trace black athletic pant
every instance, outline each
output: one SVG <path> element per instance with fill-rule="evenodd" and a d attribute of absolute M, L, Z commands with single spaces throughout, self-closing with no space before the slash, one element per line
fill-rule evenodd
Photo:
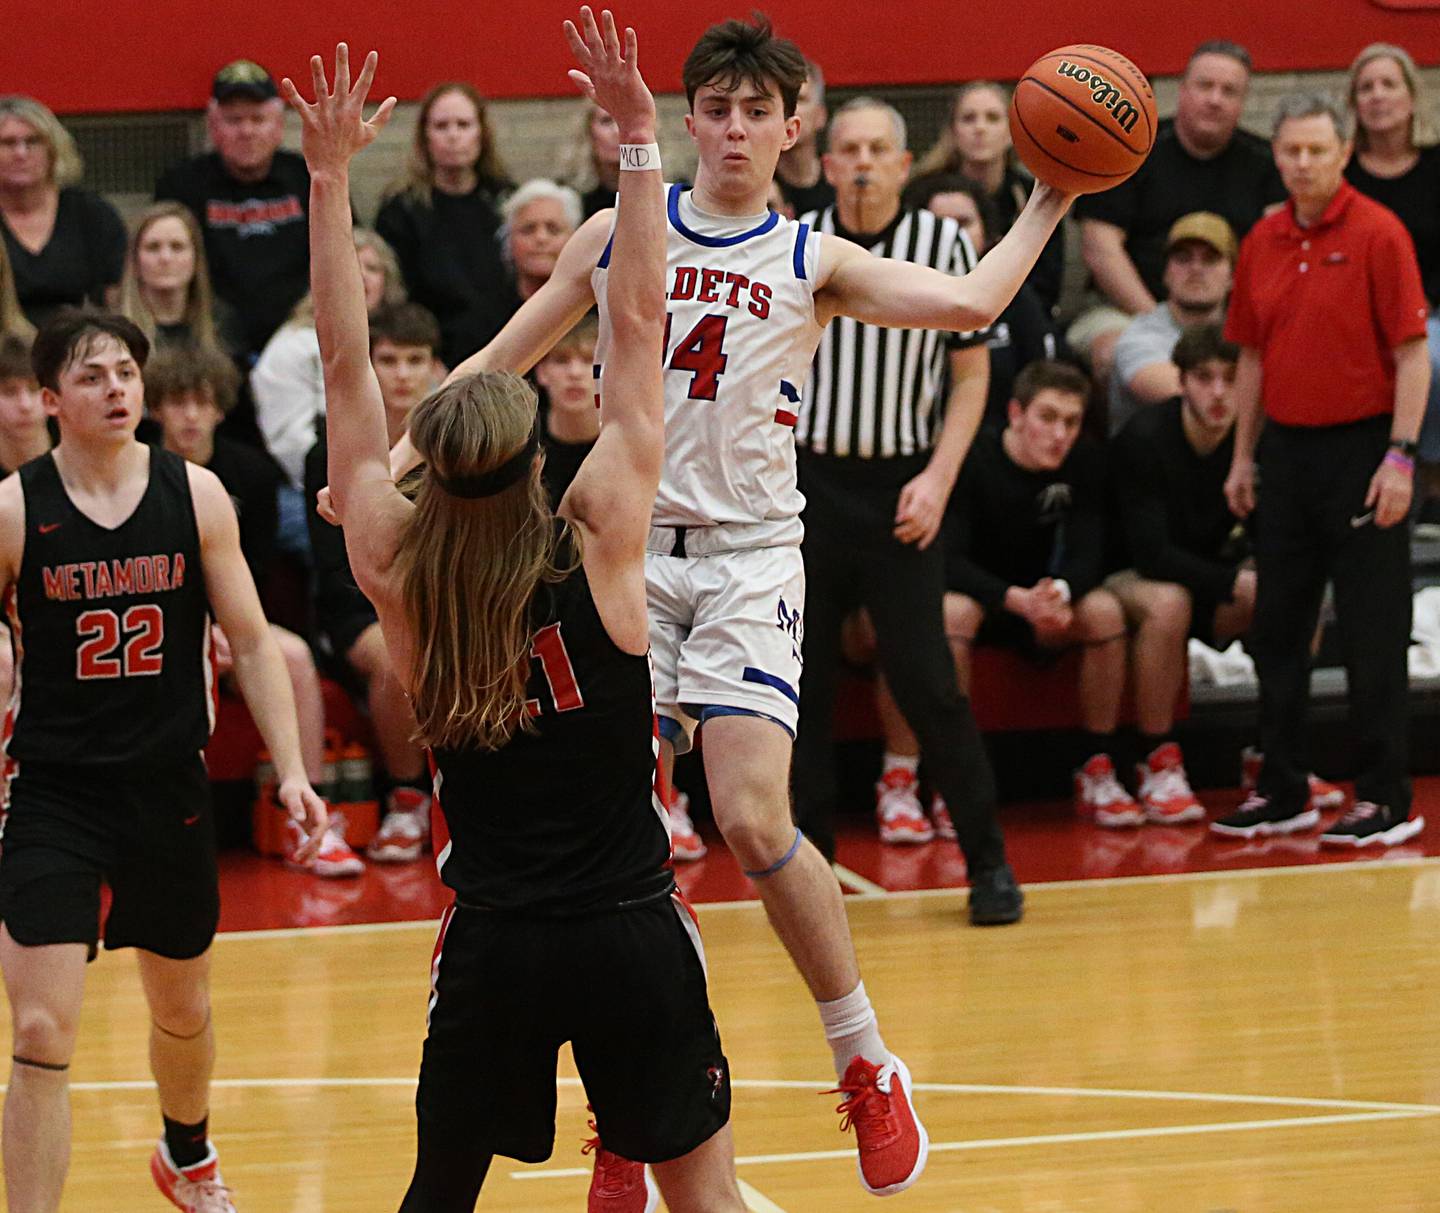
<path fill-rule="evenodd" d="M 893 537 L 894 517 L 900 488 L 926 465 L 926 457 L 868 460 L 837 459 L 800 452 L 801 484 L 807 498 L 805 542 L 806 593 L 799 729 L 792 772 L 798 824 L 827 857 L 833 857 L 836 786 L 833 723 L 844 618 L 859 605 L 868 608 L 877 638 L 879 663 L 898 706 L 920 742 L 929 775 L 948 805 L 971 876 L 1005 862 L 1004 841 L 995 815 L 995 780 L 967 698 L 959 693 L 943 623 L 944 555 L 939 538 L 924 552 Z"/>
<path fill-rule="evenodd" d="M 1338 631 L 1349 687 L 1351 729 L 1358 745 L 1357 799 L 1387 805 L 1402 818 L 1411 808 L 1408 756 L 1409 727 L 1407 654 L 1412 616 L 1408 520 L 1382 531 L 1373 524 L 1373 508 L 1363 504 L 1369 484 L 1387 449 L 1391 418 L 1385 416 L 1345 425 L 1309 428 L 1267 424 L 1259 454 L 1258 522 L 1255 544 L 1258 590 L 1256 611 L 1248 642 L 1260 680 L 1260 729 L 1265 758 L 1259 790 L 1278 806 L 1300 811 L 1308 801 L 1308 765 L 1303 748 L 1309 696 L 1310 647 L 1327 579 L 1333 581 Z"/>
<path fill-rule="evenodd" d="M 463 1127 L 453 1125 L 442 1131 L 427 1127 L 422 1117 L 418 1133 L 417 1160 L 414 1174 L 398 1213 L 474 1213 L 482 1186 L 493 1156 L 478 1149 Z"/>

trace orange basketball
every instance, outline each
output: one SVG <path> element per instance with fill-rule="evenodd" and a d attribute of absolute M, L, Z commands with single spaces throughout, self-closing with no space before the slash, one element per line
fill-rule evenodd
<path fill-rule="evenodd" d="M 1009 112 L 1010 131 L 1017 154 L 1036 178 L 1064 192 L 1085 194 L 1104 191 L 1124 181 L 1140 167 L 1153 146 L 1157 122 L 1154 94 L 1145 76 L 1127 59 L 1111 49 L 1083 44 L 1063 47 L 1038 59 L 1016 84 Z"/>

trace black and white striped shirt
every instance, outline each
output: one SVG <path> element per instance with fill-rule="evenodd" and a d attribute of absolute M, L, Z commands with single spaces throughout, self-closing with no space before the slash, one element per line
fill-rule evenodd
<path fill-rule="evenodd" d="M 841 316 L 833 319 L 824 332 L 804 394 L 795 436 L 797 445 L 817 454 L 868 459 L 907 456 L 930 450 L 939 434 L 937 411 L 946 383 L 946 357 L 949 350 L 985 343 L 986 331 L 954 335 L 932 330 L 881 328 Z M 856 235 L 839 226 L 834 206 L 802 218 L 818 232 L 846 238 L 877 255 L 926 265 L 958 276 L 969 272 L 978 260 L 970 240 L 955 222 L 927 211 L 902 210 L 887 228 L 876 234 Z"/>

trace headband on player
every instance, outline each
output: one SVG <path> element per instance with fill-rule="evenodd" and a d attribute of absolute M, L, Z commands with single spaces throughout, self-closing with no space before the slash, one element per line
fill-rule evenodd
<path fill-rule="evenodd" d="M 526 475 L 539 449 L 539 419 L 537 414 L 536 423 L 526 443 L 515 454 L 495 468 L 483 474 L 468 476 L 442 477 L 431 468 L 430 473 L 439 487 L 450 496 L 466 499 L 479 499 L 496 495 L 515 484 Z"/>

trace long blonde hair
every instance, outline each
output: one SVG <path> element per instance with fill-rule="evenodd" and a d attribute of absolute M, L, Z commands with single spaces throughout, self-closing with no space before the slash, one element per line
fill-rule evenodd
<path fill-rule="evenodd" d="M 410 421 L 410 438 L 429 469 L 419 485 L 395 561 L 412 639 L 410 686 L 420 740 L 434 748 L 500 748 L 522 729 L 533 729 L 525 706 L 533 628 L 532 600 L 539 586 L 561 580 L 578 565 L 578 543 L 565 541 L 569 529 L 557 526 L 541 476 L 543 457 L 538 455 L 526 476 L 493 496 L 471 499 L 450 495 L 436 479 L 483 475 L 516 455 L 530 440 L 536 421 L 537 395 L 524 379 L 509 373 L 477 372 L 439 390 L 417 407 Z"/>
<path fill-rule="evenodd" d="M 13 275 L 4 241 L 0 239 L 0 336 L 15 335 L 28 341 L 33 339 L 36 331 L 24 314 L 19 303 Z"/>
<path fill-rule="evenodd" d="M 50 180 L 55 187 L 62 188 L 77 185 L 83 177 L 83 161 L 74 139 L 51 110 L 36 99 L 21 95 L 0 96 L 0 121 L 10 116 L 31 126 L 46 144 L 50 165 Z"/>
<path fill-rule="evenodd" d="M 196 345 L 216 348 L 220 345 L 215 326 L 213 296 L 202 234 L 192 213 L 185 205 L 172 201 L 153 203 L 141 213 L 128 248 L 120 287 L 119 310 L 136 324 L 154 344 L 157 336 L 157 321 L 145 297 L 138 265 L 140 246 L 149 228 L 161 219 L 172 218 L 179 220 L 186 230 L 194 255 L 194 271 L 187 290 L 183 321 Z"/>
<path fill-rule="evenodd" d="M 1436 140 L 1436 128 L 1430 109 L 1423 82 L 1414 60 L 1406 50 L 1398 45 L 1379 42 L 1366 46 L 1356 57 L 1349 69 L 1346 90 L 1346 104 L 1356 116 L 1354 140 L 1357 151 L 1368 150 L 1368 134 L 1358 120 L 1358 108 L 1356 104 L 1356 88 L 1361 70 L 1376 59 L 1390 59 L 1398 65 L 1412 99 L 1413 107 L 1410 136 L 1411 146 L 1417 148 L 1432 145 Z"/>
<path fill-rule="evenodd" d="M 1001 97 L 1003 104 L 1008 104 L 1007 91 L 1000 85 L 991 81 L 977 80 L 962 85 L 955 93 L 944 124 L 934 143 L 918 161 L 912 171 L 912 180 L 933 174 L 961 172 L 961 158 L 954 132 L 955 121 L 962 104 L 971 94 L 982 90 L 993 91 Z M 1006 151 L 1007 167 L 1015 166 L 1015 153 L 1013 147 Z"/>

